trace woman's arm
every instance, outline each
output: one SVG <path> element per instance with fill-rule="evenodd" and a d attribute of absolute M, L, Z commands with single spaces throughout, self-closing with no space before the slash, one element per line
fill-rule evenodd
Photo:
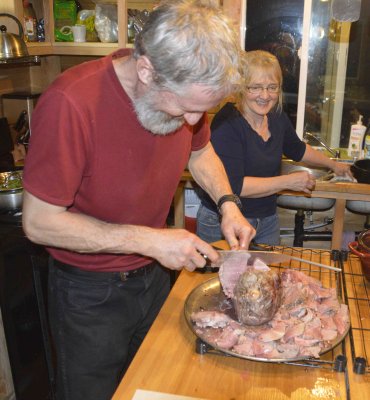
<path fill-rule="evenodd" d="M 279 192 L 283 190 L 301 191 L 310 194 L 315 185 L 315 177 L 306 171 L 300 171 L 298 172 L 294 172 L 290 174 L 273 177 L 259 178 L 261 177 L 252 177 L 248 176 L 244 178 L 242 191 L 241 194 L 242 197 L 256 198 L 265 197 Z"/>

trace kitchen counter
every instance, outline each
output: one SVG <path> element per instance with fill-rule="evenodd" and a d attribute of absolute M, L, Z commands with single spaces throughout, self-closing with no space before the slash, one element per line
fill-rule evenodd
<path fill-rule="evenodd" d="M 346 352 L 348 359 L 348 373 L 334 371 L 331 365 L 324 364 L 313 367 L 252 361 L 219 353 L 207 353 L 202 355 L 195 353 L 195 341 L 196 337 L 187 324 L 184 315 L 184 303 L 190 292 L 201 283 L 217 275 L 215 274 L 191 272 L 183 270 L 177 280 L 168 298 L 114 395 L 112 400 L 128 400 L 133 398 L 137 390 L 164 393 L 200 399 L 221 400 L 307 399 L 348 399 L 346 382 L 348 378 L 351 398 L 356 399 L 366 398 L 366 393 L 370 393 L 370 375 L 357 375 L 352 372 L 350 342 L 347 334 L 344 347 L 340 345 L 335 348 L 335 354 Z M 318 250 L 313 254 L 311 249 L 309 259 L 326 264 L 330 264 L 330 252 Z M 300 249 L 300 256 L 305 257 L 308 249 Z M 215 243 L 217 246 L 226 248 L 224 241 Z M 364 310 L 370 320 L 368 303 Z M 148 393 L 147 399 L 168 397 L 152 397 Z M 329 352 L 329 359 L 333 360 L 332 352 Z M 325 360 L 326 354 L 320 359 Z"/>
<path fill-rule="evenodd" d="M 331 249 L 340 250 L 341 248 L 344 223 L 345 208 L 347 200 L 366 201 L 370 201 L 370 184 L 365 184 L 346 182 L 339 182 L 317 181 L 314 189 L 310 197 L 335 199 L 334 212 L 334 219 L 332 235 Z M 183 173 L 174 198 L 175 214 L 175 221 L 174 226 L 180 228 L 184 228 L 184 190 L 187 186 L 191 188 L 195 184 L 190 172 L 186 170 Z M 302 192 L 282 191 L 280 194 L 295 196 L 309 196 Z"/>

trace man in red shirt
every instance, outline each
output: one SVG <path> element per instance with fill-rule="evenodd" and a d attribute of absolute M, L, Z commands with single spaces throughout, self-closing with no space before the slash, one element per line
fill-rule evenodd
<path fill-rule="evenodd" d="M 232 248 L 247 248 L 255 232 L 240 213 L 238 198 L 233 195 L 223 167 L 209 142 L 210 135 L 206 111 L 220 103 L 239 83 L 238 56 L 238 42 L 226 19 L 217 8 L 203 5 L 201 1 L 181 0 L 166 2 L 152 12 L 142 32 L 137 36 L 134 51 L 122 49 L 109 56 L 74 67 L 62 74 L 42 95 L 32 116 L 32 134 L 24 170 L 23 228 L 32 241 L 46 246 L 50 254 L 49 309 L 51 327 L 57 353 L 57 399 L 107 399 L 111 397 L 120 379 L 160 309 L 169 291 L 169 270 L 194 269 L 205 265 L 203 254 L 215 262 L 219 255 L 210 245 L 186 230 L 165 228 L 169 208 L 183 170 L 187 164 L 195 180 L 219 205 L 224 235 Z"/>

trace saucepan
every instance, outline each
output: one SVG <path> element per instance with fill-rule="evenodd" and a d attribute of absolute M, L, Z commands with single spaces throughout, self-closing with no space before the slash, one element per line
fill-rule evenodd
<path fill-rule="evenodd" d="M 0 210 L 13 210 L 22 208 L 23 194 L 22 170 L 18 170 L 14 171 L 4 172 L 0 173 Z"/>
<path fill-rule="evenodd" d="M 360 259 L 362 271 L 366 279 L 370 282 L 370 230 L 367 230 L 360 233 L 358 237 L 358 241 L 350 242 L 348 246 L 352 253 L 358 256 Z"/>
<path fill-rule="evenodd" d="M 360 159 L 355 162 L 350 168 L 353 175 L 359 183 L 363 183 L 370 184 L 370 159 Z"/>

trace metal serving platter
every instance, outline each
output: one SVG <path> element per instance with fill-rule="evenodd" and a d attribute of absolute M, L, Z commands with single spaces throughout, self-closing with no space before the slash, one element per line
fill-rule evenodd
<path fill-rule="evenodd" d="M 193 333 L 212 348 L 221 352 L 229 355 L 254 361 L 271 362 L 288 362 L 315 359 L 312 357 L 300 356 L 293 358 L 263 358 L 240 354 L 236 352 L 218 347 L 208 341 L 196 332 L 195 325 L 191 319 L 192 312 L 205 311 L 220 311 L 225 313 L 236 321 L 237 320 L 232 303 L 224 294 L 218 277 L 215 277 L 201 284 L 194 288 L 185 301 L 184 310 L 186 320 Z M 350 329 L 349 324 L 344 334 L 336 338 L 332 343 L 319 354 L 321 355 L 328 352 L 338 345 L 345 337 Z"/>

